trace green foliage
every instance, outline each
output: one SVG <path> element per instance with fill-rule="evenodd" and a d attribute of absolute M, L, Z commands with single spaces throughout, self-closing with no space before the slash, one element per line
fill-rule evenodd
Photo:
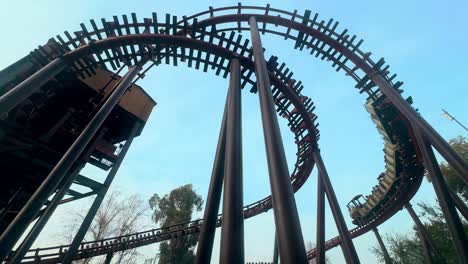
<path fill-rule="evenodd" d="M 422 217 L 426 220 L 425 227 L 430 237 L 434 244 L 437 253 L 434 257 L 434 263 L 443 263 L 447 264 L 458 263 L 458 259 L 450 237 L 451 237 L 444 219 L 441 209 L 437 206 L 432 206 L 426 203 L 417 204 L 422 210 Z M 414 235 L 406 235 L 397 234 L 386 236 L 387 241 L 386 246 L 395 264 L 399 263 L 403 264 L 410 263 L 423 263 L 422 245 L 415 229 Z M 468 201 L 468 187 L 461 179 L 451 166 L 444 162 L 440 164 L 441 171 L 449 187 L 466 201 Z M 468 141 L 464 136 L 459 136 L 449 141 L 450 146 L 461 155 L 464 159 L 468 161 Z M 383 253 L 378 245 L 370 250 L 376 255 L 380 262 L 384 263 Z M 463 222 L 465 233 L 468 234 L 468 223 L 465 221 Z"/>
<path fill-rule="evenodd" d="M 201 211 L 203 203 L 202 197 L 197 194 L 192 188 L 191 183 L 177 188 L 173 190 L 162 198 L 155 194 L 149 199 L 149 203 L 152 210 L 154 210 L 152 217 L 154 222 L 162 227 L 166 227 L 178 224 L 189 222 L 192 218 L 192 214 L 194 210 Z M 198 235 L 192 234 L 162 242 L 160 245 L 160 257 L 159 264 L 194 263 L 194 248 L 198 240 Z"/>
<path fill-rule="evenodd" d="M 415 237 L 411 237 L 405 234 L 396 234 L 392 236 L 386 236 L 386 246 L 392 259 L 394 264 L 410 264 L 423 263 L 423 258 L 421 252 L 421 245 L 419 240 Z M 380 263 L 385 263 L 384 255 L 380 247 L 378 245 L 372 248 L 371 247 L 371 252 L 376 255 Z"/>
<path fill-rule="evenodd" d="M 449 231 L 442 212 L 439 206 L 431 206 L 426 203 L 421 203 L 417 204 L 422 208 L 422 217 L 423 217 L 429 220 L 425 226 L 428 233 L 435 245 L 438 257 L 442 259 L 436 260 L 436 263 L 445 263 L 449 264 L 454 263 L 459 263 L 454 247 L 451 240 L 451 235 Z M 468 236 L 468 223 L 462 219 L 464 230 Z"/>
<path fill-rule="evenodd" d="M 440 165 L 441 171 L 448 184 L 452 190 L 456 192 L 461 196 L 468 202 L 468 187 L 450 165 L 444 162 Z M 459 153 L 461 157 L 468 161 L 468 139 L 462 136 L 457 136 L 459 137 L 453 139 L 449 141 L 449 143 L 453 149 Z"/>
<path fill-rule="evenodd" d="M 458 263 L 458 259 L 450 237 L 451 237 L 444 219 L 441 209 L 437 206 L 432 206 L 426 203 L 417 204 L 422 210 L 422 216 L 426 221 L 425 226 L 426 230 L 434 244 L 437 254 L 433 256 L 435 263 L 447 264 Z M 386 237 L 386 245 L 394 264 L 419 263 L 424 263 L 423 259 L 422 246 L 421 242 L 415 228 L 415 232 L 411 235 L 394 234 Z M 377 256 L 380 262 L 384 263 L 383 253 L 378 245 L 370 250 Z M 468 235 L 468 224 L 463 221 L 465 233 Z"/>

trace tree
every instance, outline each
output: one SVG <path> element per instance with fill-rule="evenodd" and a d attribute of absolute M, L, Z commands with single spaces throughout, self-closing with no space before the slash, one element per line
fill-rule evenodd
<path fill-rule="evenodd" d="M 168 193 L 161 198 L 156 193 L 149 199 L 149 203 L 152 210 L 154 210 L 152 218 L 156 225 L 159 223 L 162 228 L 174 225 L 185 223 L 191 221 L 194 210 L 201 211 L 203 202 L 202 197 L 193 190 L 191 183 L 172 190 L 169 195 Z M 161 242 L 160 247 L 159 264 L 176 264 L 194 263 L 194 248 L 198 240 L 198 234 L 192 234 L 168 240 L 170 241 Z"/>
<path fill-rule="evenodd" d="M 440 166 L 441 167 L 441 171 L 446 181 L 450 188 L 461 196 L 466 201 L 468 201 L 468 186 L 461 179 L 458 174 L 450 165 L 443 161 Z M 453 139 L 448 142 L 454 150 L 458 152 L 461 156 L 463 158 L 468 162 L 468 139 L 462 136 L 457 136 L 459 137 Z"/>
<path fill-rule="evenodd" d="M 144 204 L 143 200 L 138 195 L 125 196 L 121 193 L 117 191 L 113 191 L 108 194 L 97 212 L 83 241 L 90 241 L 99 240 L 112 237 L 116 237 L 134 233 L 141 229 L 142 222 L 144 215 L 148 208 Z M 73 240 L 74 236 L 81 224 L 88 210 L 76 212 L 70 212 L 71 219 L 67 220 L 65 231 L 61 236 L 69 243 Z M 113 256 L 113 260 L 117 263 L 136 263 L 138 254 L 135 248 L 118 252 Z M 76 261 L 73 263 L 90 263 L 95 258 L 83 259 L 85 260 Z M 93 261 L 100 264 L 103 261 Z"/>
<path fill-rule="evenodd" d="M 458 263 L 457 254 L 453 246 L 450 238 L 451 236 L 444 219 L 441 209 L 436 205 L 433 206 L 426 203 L 419 203 L 418 205 L 422 210 L 421 218 L 426 219 L 425 228 L 435 247 L 436 253 L 433 257 L 434 259 L 434 263 L 443 263 L 447 264 Z M 386 245 L 395 264 L 418 263 L 423 263 L 422 244 L 416 232 L 416 228 L 414 228 L 415 232 L 411 235 L 403 235 L 399 234 L 391 235 L 387 235 L 386 239 L 387 241 Z M 383 262 L 383 253 L 378 245 L 370 250 Z M 465 232 L 468 236 L 468 224 L 465 220 L 463 224 Z"/>
<path fill-rule="evenodd" d="M 410 236 L 406 234 L 396 234 L 392 235 L 387 235 L 385 240 L 387 241 L 386 246 L 388 250 L 394 264 L 407 264 L 420 263 L 422 264 L 424 260 L 421 251 L 421 244 L 417 236 Z M 378 245 L 372 248 L 371 247 L 371 252 L 375 254 L 380 263 L 385 263 L 385 259 L 381 249 Z"/>

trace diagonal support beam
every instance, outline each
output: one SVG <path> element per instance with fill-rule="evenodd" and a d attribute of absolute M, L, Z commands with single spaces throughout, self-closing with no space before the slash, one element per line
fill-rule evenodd
<path fill-rule="evenodd" d="M 7 113 L 34 93 L 43 85 L 53 78 L 67 67 L 68 65 L 63 58 L 59 57 L 49 63 L 38 71 L 16 86 L 0 97 L 0 117 L 3 113 Z"/>
<path fill-rule="evenodd" d="M 468 221 L 468 208 L 464 201 L 458 196 L 458 194 L 449 188 L 448 189 L 449 193 L 456 207 L 462 216 Z"/>
<path fill-rule="evenodd" d="M 4 232 L 0 238 L 0 261 L 4 261 L 10 251 L 29 225 L 37 215 L 42 207 L 50 196 L 56 189 L 84 149 L 104 122 L 107 117 L 118 102 L 121 97 L 132 83 L 137 74 L 141 69 L 142 63 L 131 68 L 121 81 L 117 87 L 92 119 L 58 163 L 52 170 L 40 186 Z"/>
<path fill-rule="evenodd" d="M 279 262 L 278 245 L 278 240 L 276 232 L 275 231 L 274 243 L 273 260 L 272 264 L 278 264 Z"/>
<path fill-rule="evenodd" d="M 319 174 L 317 180 L 317 217 L 316 240 L 316 254 L 315 258 L 316 264 L 325 264 L 325 193 L 322 180 Z"/>
<path fill-rule="evenodd" d="M 383 254 L 385 263 L 388 264 L 392 264 L 393 262 L 382 239 L 378 230 L 377 227 L 375 227 L 372 229 L 375 235 L 381 249 Z"/>
<path fill-rule="evenodd" d="M 293 191 L 289 178 L 289 173 L 282 140 L 275 109 L 269 77 L 260 36 L 256 19 L 252 16 L 249 20 L 253 52 L 255 67 L 263 128 L 266 149 L 272 199 L 281 263 L 307 263 L 307 260 L 304 243 Z"/>
<path fill-rule="evenodd" d="M 423 157 L 425 167 L 429 175 L 444 216 L 448 226 L 448 229 L 452 237 L 452 241 L 458 255 L 460 263 L 468 263 L 468 240 L 465 234 L 463 226 L 456 210 L 455 205 L 450 195 L 448 188 L 440 170 L 439 166 L 431 146 L 425 135 L 418 127 L 414 127 L 414 133 L 416 137 L 418 145 Z"/>
<path fill-rule="evenodd" d="M 241 109 L 240 65 L 238 59 L 232 59 L 230 63 L 230 85 L 228 94 L 226 134 L 225 167 L 224 166 L 225 178 L 223 202 L 223 214 L 221 235 L 220 258 L 220 263 L 230 263 L 234 264 L 239 263 L 244 263 L 244 241 L 243 196 L 243 176 L 242 153 L 242 132 Z"/>
<path fill-rule="evenodd" d="M 119 168 L 132 142 L 141 127 L 141 122 L 136 122 L 133 127 L 125 144 L 123 148 L 105 180 L 102 187 L 98 193 L 74 238 L 63 259 L 62 262 L 66 264 L 71 263 L 77 251 L 97 212 Z"/>
<path fill-rule="evenodd" d="M 435 262 L 434 261 L 433 258 L 431 254 L 431 250 L 436 254 L 435 250 L 435 246 L 426 229 L 421 221 L 415 212 L 410 203 L 408 203 L 405 207 L 413 220 L 416 226 L 417 231 L 418 235 L 420 238 L 423 250 L 423 255 L 425 263 L 431 264 Z"/>
<path fill-rule="evenodd" d="M 16 250 L 14 255 L 9 263 L 14 264 L 20 263 L 41 232 L 56 209 L 59 204 L 61 204 L 63 198 L 66 194 L 73 182 L 75 177 L 84 167 L 90 158 L 92 154 L 95 149 L 96 144 L 104 135 L 107 130 L 104 127 L 101 131 L 86 148 L 87 148 L 82 156 L 82 160 L 77 162 L 76 166 L 71 170 L 70 175 L 67 180 L 54 196 L 51 201 L 44 210 L 40 212 L 40 216 L 36 223 L 28 234 L 23 240 L 20 246 Z"/>
<path fill-rule="evenodd" d="M 409 120 L 414 130 L 420 130 L 420 132 L 425 138 L 445 159 L 454 169 L 465 183 L 468 184 L 468 162 L 463 159 L 440 135 L 406 100 L 404 100 L 400 93 L 395 89 L 379 74 L 375 74 L 371 78 L 376 85 L 378 85 L 381 90 L 401 113 Z"/>
<path fill-rule="evenodd" d="M 312 152 L 313 159 L 316 163 L 318 171 L 318 174 L 321 180 L 329 203 L 342 243 L 342 249 L 347 263 L 351 263 L 353 264 L 360 263 L 356 250 L 352 241 L 346 224 L 342 213 L 340 208 L 332 185 L 330 180 L 319 150 L 318 149 Z"/>
<path fill-rule="evenodd" d="M 224 175 L 226 140 L 226 126 L 227 110 L 229 95 L 228 95 L 226 100 L 220 132 L 218 139 L 217 147 L 212 172 L 206 203 L 203 220 L 201 228 L 195 261 L 196 264 L 210 263 L 211 259 L 214 239 L 218 216 L 220 202 L 222 190 Z"/>
<path fill-rule="evenodd" d="M 94 180 L 80 174 L 78 174 L 75 180 L 75 184 L 78 184 L 89 188 L 94 191 L 97 191 L 101 189 L 102 188 L 102 184 Z"/>
<path fill-rule="evenodd" d="M 82 195 L 83 194 L 79 192 L 72 189 L 68 189 L 67 191 L 67 195 L 69 195 L 73 197 L 78 197 Z"/>

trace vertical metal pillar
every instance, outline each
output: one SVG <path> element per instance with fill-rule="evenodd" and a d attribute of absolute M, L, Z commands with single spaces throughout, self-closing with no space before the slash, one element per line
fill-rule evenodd
<path fill-rule="evenodd" d="M 423 117 L 412 107 L 408 103 L 380 74 L 374 74 L 371 78 L 373 81 L 389 99 L 394 105 L 410 122 L 415 130 L 421 130 L 421 132 L 425 137 L 437 150 L 445 159 L 458 173 L 461 179 L 468 185 L 468 163 L 447 143 Z"/>
<path fill-rule="evenodd" d="M 249 21 L 258 90 L 266 149 L 273 208 L 278 239 L 280 258 L 282 263 L 307 263 L 307 258 L 298 214 L 293 191 L 290 181 L 288 168 L 273 100 L 268 72 L 264 58 L 263 49 L 257 23 L 255 17 L 250 17 Z"/>
<path fill-rule="evenodd" d="M 356 250 L 352 241 L 346 224 L 343 215 L 341 211 L 334 191 L 324 164 L 319 150 L 317 148 L 312 154 L 314 160 L 317 166 L 318 174 L 322 181 L 323 186 L 336 224 L 342 243 L 341 243 L 344 255 L 347 263 L 360 263 Z"/>
<path fill-rule="evenodd" d="M 220 263 L 244 263 L 244 246 L 243 201 L 243 182 L 242 145 L 241 97 L 240 76 L 240 67 L 239 60 L 235 58 L 230 61 L 230 81 L 227 106 L 226 137 L 225 165 L 224 169 L 225 173 L 225 178 L 223 202 L 223 212 L 221 236 L 220 257 Z"/>
<path fill-rule="evenodd" d="M 374 227 L 373 230 L 374 233 L 381 249 L 384 256 L 384 259 L 386 264 L 392 264 L 393 262 L 382 239 L 378 231 L 377 227 Z"/>
<path fill-rule="evenodd" d="M 60 57 L 58 57 L 46 65 L 35 73 L 19 84 L 0 97 L 0 117 L 4 113 L 8 112 L 26 99 L 35 92 L 42 86 L 62 71 L 68 66 L 64 59 Z"/>
<path fill-rule="evenodd" d="M 435 246 L 432 240 L 429 236 L 423 224 L 415 212 L 410 203 L 408 203 L 405 207 L 413 220 L 416 226 L 418 235 L 419 235 L 422 244 L 423 250 L 422 249 L 425 262 L 426 263 L 430 264 L 434 263 L 432 256 L 429 249 L 430 247 L 435 254 Z"/>
<path fill-rule="evenodd" d="M 414 128 L 414 132 L 417 140 L 418 145 L 423 156 L 424 164 L 425 167 L 430 176 L 431 180 L 433 186 L 443 213 L 450 233 L 452 237 L 452 241 L 458 255 L 460 263 L 468 263 L 468 241 L 465 235 L 463 226 L 449 193 L 448 188 L 442 175 L 431 145 L 427 140 L 423 133 L 418 128 Z"/>
<path fill-rule="evenodd" d="M 468 221 L 468 209 L 466 205 L 458 196 L 454 191 L 449 188 L 447 188 L 452 199 L 456 207 L 466 220 Z"/>
<path fill-rule="evenodd" d="M 116 174 L 129 148 L 132 143 L 134 138 L 140 129 L 142 124 L 138 121 L 136 122 L 131 130 L 127 140 L 114 164 L 113 165 L 109 173 L 97 194 L 97 195 L 83 221 L 72 242 L 64 256 L 62 263 L 66 264 L 71 263 L 72 260 L 92 222 Z"/>
<path fill-rule="evenodd" d="M 111 254 L 110 252 L 108 255 L 107 253 L 104 264 L 110 264 L 112 260 L 113 256 L 112 252 Z"/>
<path fill-rule="evenodd" d="M 229 96 L 229 92 L 228 92 L 221 125 L 213 167 L 206 203 L 203 220 L 200 233 L 195 261 L 196 264 L 210 263 L 211 259 L 213 243 L 217 224 L 217 220 L 224 177 L 225 155 L 226 143 L 226 125 L 227 111 Z"/>
<path fill-rule="evenodd" d="M 15 250 L 15 254 L 11 259 L 9 263 L 13 264 L 20 263 L 23 258 L 32 245 L 33 244 L 52 215 L 62 199 L 66 194 L 70 187 L 73 183 L 76 177 L 86 164 L 95 149 L 95 145 L 102 137 L 105 133 L 107 129 L 101 129 L 101 133 L 100 133 L 94 138 L 92 143 L 88 144 L 87 148 L 82 156 L 82 161 L 78 162 L 77 163 L 70 173 L 71 174 L 61 188 L 57 192 L 50 203 L 34 225 L 28 234 L 23 240 L 20 246 Z"/>
<path fill-rule="evenodd" d="M 320 175 L 318 175 L 317 184 L 317 224 L 316 233 L 316 254 L 315 258 L 316 264 L 325 264 L 325 194 L 322 180 Z"/>
<path fill-rule="evenodd" d="M 133 80 L 141 69 L 141 64 L 133 66 L 120 82 L 118 86 L 92 119 L 58 163 L 52 170 L 40 186 L 4 232 L 0 238 L 0 261 L 4 260 L 20 237 L 36 216 L 49 197 L 56 189 L 78 157 L 100 127 L 126 90 L 131 85 Z"/>
<path fill-rule="evenodd" d="M 431 253 L 431 250 L 429 244 L 424 239 L 420 233 L 419 235 L 419 231 L 417 232 L 420 237 L 422 246 L 422 250 L 424 258 L 424 262 L 428 264 L 432 264 L 434 263 L 434 259 Z"/>
<path fill-rule="evenodd" d="M 278 264 L 279 259 L 278 250 L 278 241 L 277 234 L 275 231 L 274 243 L 273 260 L 272 264 Z"/>

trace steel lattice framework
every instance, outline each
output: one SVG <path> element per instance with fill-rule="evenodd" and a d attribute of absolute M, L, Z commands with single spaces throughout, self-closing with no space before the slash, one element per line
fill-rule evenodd
<path fill-rule="evenodd" d="M 411 213 L 410 200 L 418 190 L 426 169 L 431 177 L 461 261 L 468 262 L 466 237 L 460 232 L 461 224 L 454 202 L 460 211 L 466 211 L 465 206 L 452 196 L 441 175 L 432 151 L 433 146 L 468 183 L 468 165 L 426 121 L 410 106 L 411 100 L 405 100 L 401 95 L 401 81 L 396 81 L 396 74 L 391 74 L 383 58 L 377 61 L 371 60 L 371 53 L 362 51 L 360 47 L 363 41 L 350 34 L 347 29 L 338 32 L 338 22 L 319 20 L 318 15 L 307 10 L 302 14 L 272 8 L 238 5 L 229 7 L 215 8 L 190 16 L 177 17 L 167 14 L 162 18 L 153 13 L 149 18 L 138 19 L 136 14 L 115 16 L 109 21 L 102 19 L 100 25 L 93 20 L 72 35 L 68 32 L 51 40 L 50 49 L 40 48 L 32 53 L 36 64 L 42 68 L 0 98 L 0 113 L 7 113 L 59 73 L 66 70 L 85 78 L 95 75 L 97 68 L 111 69 L 119 73 L 124 68 L 130 68 L 109 98 L 73 145 L 0 238 L 0 258 L 15 263 L 68 263 L 72 260 L 107 254 L 109 262 L 113 253 L 194 233 L 201 233 L 197 255 L 197 263 L 206 263 L 210 260 L 215 227 L 222 226 L 221 258 L 224 263 L 243 263 L 243 220 L 274 208 L 279 256 L 283 263 L 304 263 L 307 259 L 316 258 L 318 263 L 324 263 L 324 251 L 340 245 L 348 263 L 360 263 L 351 239 L 373 230 L 381 241 L 376 228 L 406 206 Z M 147 73 L 152 68 L 162 63 L 177 66 L 181 64 L 231 78 L 204 218 L 180 224 L 97 241 L 81 242 L 103 196 L 95 203 L 72 244 L 28 250 L 55 208 L 39 217 L 41 223 L 15 252 L 10 253 L 16 242 L 61 181 L 71 182 L 77 175 L 69 172 L 72 165 L 98 130 L 106 116 L 129 86 Z M 291 42 L 293 47 L 330 63 L 333 69 L 355 79 L 357 92 L 367 94 L 366 106 L 385 141 L 386 174 L 365 202 L 373 205 L 356 204 L 349 210 L 362 209 L 358 215 L 351 215 L 358 226 L 348 231 L 318 147 L 319 134 L 312 100 L 301 94 L 304 85 L 294 78 L 291 70 L 275 56 L 265 61 L 259 34 L 277 35 Z M 234 189 L 242 179 L 242 172 L 237 169 L 242 166 L 240 130 L 240 88 L 259 94 L 268 160 L 272 195 L 243 207 L 242 189 Z M 315 165 L 318 170 L 317 248 L 305 253 L 293 193 L 303 186 Z M 280 137 L 276 114 L 287 119 L 297 146 L 297 158 L 293 171 L 289 174 Z M 324 212 L 325 196 L 329 202 L 340 235 L 325 242 Z M 225 182 L 224 215 L 218 215 L 223 178 Z M 250 40 L 239 35 L 244 31 L 251 32 Z M 432 253 L 425 256 L 430 259 Z"/>

